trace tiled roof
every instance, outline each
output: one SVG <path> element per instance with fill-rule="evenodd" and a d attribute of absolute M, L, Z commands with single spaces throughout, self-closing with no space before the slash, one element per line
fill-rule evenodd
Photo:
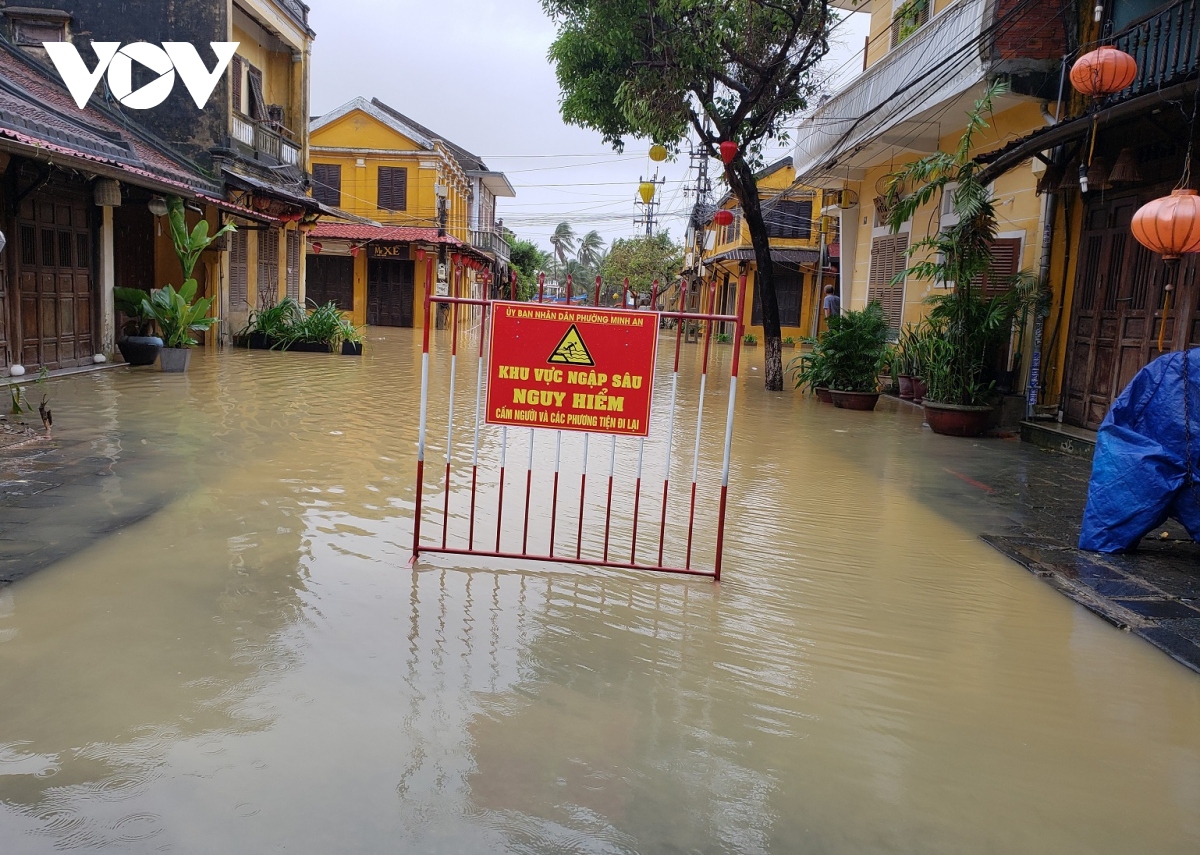
<path fill-rule="evenodd" d="M 148 179 L 185 190 L 202 190 L 209 193 L 220 193 L 220 185 L 184 159 L 170 153 L 164 145 L 156 143 L 149 134 L 127 120 L 123 121 L 90 103 L 86 110 L 79 110 L 67 91 L 53 76 L 52 72 L 0 38 L 0 136 L 23 145 L 114 167 L 131 176 L 130 183 L 139 184 L 139 179 Z"/>
<path fill-rule="evenodd" d="M 350 223 L 323 223 L 316 224 L 311 234 L 313 238 L 335 239 L 361 241 L 385 241 L 442 243 L 457 246 L 462 242 L 449 235 L 438 237 L 438 229 L 432 228 L 385 226 L 373 226 Z"/>

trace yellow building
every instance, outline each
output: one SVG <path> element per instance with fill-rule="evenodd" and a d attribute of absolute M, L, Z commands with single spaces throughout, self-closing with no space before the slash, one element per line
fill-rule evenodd
<path fill-rule="evenodd" d="M 837 246 L 827 226 L 828 242 L 821 233 L 821 214 L 824 192 L 797 185 L 790 157 L 768 167 L 757 175 L 761 203 L 770 238 L 776 294 L 779 304 L 783 337 L 799 338 L 812 335 L 818 329 L 820 296 L 824 283 L 836 281 Z M 729 194 L 718 203 L 718 209 L 731 211 L 733 222 L 721 227 L 711 218 L 696 234 L 685 279 L 689 281 L 688 303 L 691 310 L 706 312 L 713 308 L 721 314 L 736 313 L 736 287 L 743 269 L 747 277 L 747 293 L 743 319 L 749 334 L 763 337 L 761 306 L 757 284 L 757 266 L 749 232 L 735 199 Z"/>
<path fill-rule="evenodd" d="M 516 196 L 503 173 L 491 171 L 481 159 L 379 101 L 357 98 L 312 122 L 310 132 L 313 197 L 323 204 L 377 222 L 377 226 L 320 224 L 311 232 L 307 253 L 308 299 L 321 303 L 332 301 L 351 314 L 354 323 L 405 327 L 424 326 L 423 305 L 426 289 L 434 286 L 444 272 L 447 290 L 462 296 L 483 296 L 486 283 L 507 282 L 510 249 L 496 215 L 496 198 Z"/>
<path fill-rule="evenodd" d="M 1011 91 L 996 102 L 989 129 L 977 136 L 977 154 L 996 149 L 1054 121 L 1046 100 L 1057 98 L 1063 27 L 1056 11 L 1042 4 L 981 0 L 874 0 L 856 5 L 849 0 L 838 0 L 833 5 L 871 14 L 871 35 L 864 52 L 865 70 L 799 124 L 793 161 L 799 181 L 829 190 L 840 220 L 841 246 L 840 290 L 843 306 L 854 310 L 874 301 L 881 303 L 895 332 L 927 313 L 926 299 L 939 290 L 932 282 L 892 280 L 912 263 L 907 247 L 952 224 L 949 195 L 938 210 L 931 203 L 894 234 L 886 223 L 885 197 L 888 175 L 907 163 L 938 150 L 954 150 L 964 129 L 966 114 L 998 76 L 1010 81 Z M 1000 175 L 993 185 L 1000 226 L 994 253 L 994 277 L 1028 268 L 1037 270 L 1044 250 L 1042 241 L 1045 201 L 1035 190 L 1044 167 L 1036 162 Z M 1013 366 L 1019 379 L 1025 375 L 1022 366 Z"/>

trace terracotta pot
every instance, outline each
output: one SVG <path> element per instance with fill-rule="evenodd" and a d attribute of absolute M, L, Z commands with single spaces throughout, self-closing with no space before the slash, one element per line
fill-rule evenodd
<path fill-rule="evenodd" d="M 986 432 L 993 410 L 991 406 L 964 406 L 931 402 L 927 401 L 923 404 L 926 419 L 933 432 L 941 435 L 963 437 L 977 437 Z"/>
<path fill-rule="evenodd" d="M 832 404 L 833 400 L 829 389 L 825 387 L 818 387 L 814 390 L 819 401 Z"/>
<path fill-rule="evenodd" d="M 879 392 L 855 392 L 836 390 L 830 390 L 832 402 L 837 408 L 865 411 L 874 410 L 880 396 Z"/>
<path fill-rule="evenodd" d="M 190 363 L 192 348 L 177 348 L 163 347 L 159 354 L 159 362 L 161 371 L 165 373 L 183 373 L 187 371 Z"/>
<path fill-rule="evenodd" d="M 923 402 L 924 398 L 928 391 L 926 382 L 922 378 L 916 377 L 912 377 L 913 387 L 913 402 L 919 404 Z"/>
<path fill-rule="evenodd" d="M 898 375 L 899 393 L 899 397 L 904 400 L 912 401 L 914 397 L 914 378 L 907 375 Z"/>

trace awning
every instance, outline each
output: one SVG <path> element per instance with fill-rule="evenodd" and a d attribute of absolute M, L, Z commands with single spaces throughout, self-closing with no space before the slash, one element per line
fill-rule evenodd
<path fill-rule="evenodd" d="M 311 233 L 311 237 L 319 239 L 348 240 L 364 242 L 384 241 L 395 242 L 418 242 L 456 246 L 461 246 L 462 242 L 450 235 L 439 236 L 436 228 L 386 226 L 382 225 L 369 225 L 358 223 L 323 223 L 316 225 Z"/>
<path fill-rule="evenodd" d="M 773 263 L 802 264 L 812 264 L 819 263 L 821 257 L 819 251 L 807 250 L 797 250 L 771 249 L 771 258 Z M 704 260 L 709 263 L 728 261 L 754 261 L 756 257 L 753 249 L 744 248 L 727 251 L 711 258 Z"/>
<path fill-rule="evenodd" d="M 296 189 L 225 168 L 222 175 L 231 183 L 243 189 L 260 192 L 265 195 L 313 212 L 319 212 L 322 206 L 314 199 L 299 191 L 299 185 L 293 185 Z"/>

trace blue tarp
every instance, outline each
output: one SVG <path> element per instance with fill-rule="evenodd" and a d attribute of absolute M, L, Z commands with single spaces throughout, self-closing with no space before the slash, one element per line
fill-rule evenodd
<path fill-rule="evenodd" d="M 1200 348 L 1188 352 L 1163 355 L 1139 372 L 1114 403 L 1098 433 L 1088 498 L 1079 545 L 1081 549 L 1105 553 L 1133 550 L 1142 538 L 1171 518 L 1178 520 L 1195 540 L 1200 541 L 1200 485 L 1189 478 L 1188 456 L 1191 456 L 1191 472 L 1200 479 Z"/>

